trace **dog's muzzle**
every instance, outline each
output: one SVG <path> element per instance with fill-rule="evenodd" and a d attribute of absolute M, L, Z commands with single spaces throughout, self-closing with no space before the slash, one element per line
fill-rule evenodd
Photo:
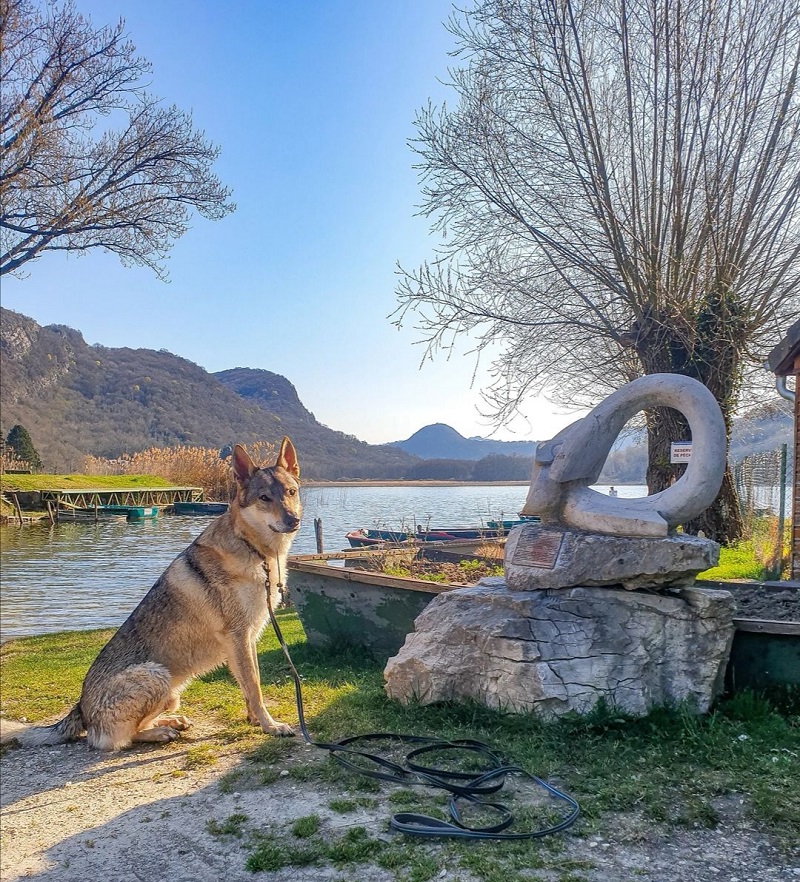
<path fill-rule="evenodd" d="M 276 527 L 270 524 L 270 529 L 277 533 L 292 533 L 298 531 L 300 524 L 300 518 L 292 518 L 291 520 L 285 521 L 280 527 Z"/>

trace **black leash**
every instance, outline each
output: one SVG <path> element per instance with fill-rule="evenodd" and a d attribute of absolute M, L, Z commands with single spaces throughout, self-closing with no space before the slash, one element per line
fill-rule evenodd
<path fill-rule="evenodd" d="M 272 607 L 269 568 L 265 562 L 265 585 L 270 620 L 293 678 L 300 729 L 303 738 L 308 744 L 329 751 L 333 759 L 346 768 L 363 775 L 406 785 L 428 785 L 450 792 L 449 810 L 451 822 L 412 812 L 399 812 L 390 819 L 390 829 L 418 837 L 505 840 L 518 840 L 539 838 L 566 830 L 575 822 L 581 809 L 575 799 L 519 766 L 506 764 L 501 756 L 483 742 L 468 739 L 449 741 L 433 737 L 392 733 L 371 733 L 352 736 L 330 743 L 316 741 L 309 735 L 305 720 L 300 678 L 292 660 Z M 514 823 L 514 816 L 505 804 L 484 799 L 501 790 L 507 776 L 515 776 L 529 780 L 569 807 L 568 813 L 557 823 L 530 831 L 515 833 L 504 832 Z M 487 770 L 479 773 L 452 771 L 425 764 L 426 755 L 444 750 L 466 752 L 486 760 Z M 417 746 L 407 753 L 402 765 L 377 754 L 353 748 L 354 743 L 388 741 Z M 460 800 L 499 815 L 498 823 L 472 828 L 461 819 Z M 372 764 L 373 768 L 366 768 L 356 759 Z M 278 577 L 280 581 L 280 565 L 278 561 Z M 283 589 L 281 581 L 276 587 Z"/>

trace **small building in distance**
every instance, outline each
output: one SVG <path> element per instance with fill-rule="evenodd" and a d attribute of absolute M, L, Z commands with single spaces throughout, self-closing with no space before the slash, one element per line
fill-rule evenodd
<path fill-rule="evenodd" d="M 790 579 L 800 581 L 800 399 L 797 393 L 800 388 L 798 381 L 800 374 L 800 320 L 790 327 L 784 339 L 769 353 L 767 365 L 780 380 L 790 376 L 795 376 L 794 409 L 794 467 L 792 502 L 792 534 Z"/>

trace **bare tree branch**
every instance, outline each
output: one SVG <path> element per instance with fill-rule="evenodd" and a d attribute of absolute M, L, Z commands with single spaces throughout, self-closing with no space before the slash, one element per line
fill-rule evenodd
<path fill-rule="evenodd" d="M 423 197 L 422 211 L 442 238 L 434 259 L 416 271 L 399 270 L 397 323 L 415 322 L 430 356 L 466 331 L 483 345 L 503 341 L 485 399 L 500 421 L 513 414 L 530 394 L 546 393 L 563 403 L 591 403 L 609 389 L 640 374 L 667 371 L 694 376 L 713 390 L 729 420 L 749 377 L 749 365 L 762 359 L 780 333 L 800 315 L 798 201 L 800 191 L 798 73 L 800 66 L 800 0 L 478 0 L 473 8 L 452 18 L 448 26 L 459 41 L 451 82 L 457 104 L 419 111 L 413 148 L 418 155 Z M 671 476 L 652 468 L 676 427 L 658 416 L 650 434 L 652 485 Z"/>
<path fill-rule="evenodd" d="M 174 240 L 185 233 L 191 211 L 218 220 L 234 209 L 229 193 L 210 170 L 219 153 L 193 126 L 191 117 L 176 107 L 164 105 L 144 89 L 150 67 L 124 35 L 124 22 L 97 29 L 76 11 L 71 0 L 38 6 L 31 0 L 0 0 L 0 262 L 0 275 L 17 271 L 49 250 L 82 252 L 97 247 L 116 253 L 124 264 L 147 265 L 164 278 L 163 262 Z M 118 128 L 100 131 L 97 123 L 104 117 L 124 121 Z"/>

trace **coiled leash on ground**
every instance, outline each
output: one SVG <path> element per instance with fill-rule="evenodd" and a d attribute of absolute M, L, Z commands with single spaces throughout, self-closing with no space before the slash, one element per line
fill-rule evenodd
<path fill-rule="evenodd" d="M 373 733 L 351 736 L 333 743 L 319 742 L 310 737 L 305 721 L 300 678 L 292 660 L 272 607 L 269 568 L 265 564 L 265 586 L 270 620 L 293 678 L 301 735 L 308 744 L 329 751 L 333 759 L 343 766 L 363 775 L 406 785 L 425 785 L 450 791 L 449 811 L 452 823 L 428 816 L 409 812 L 396 813 L 390 820 L 390 828 L 414 836 L 432 838 L 453 838 L 483 840 L 518 840 L 539 838 L 565 830 L 573 824 L 581 811 L 575 799 L 518 766 L 506 764 L 500 756 L 484 743 L 469 739 L 449 741 L 432 737 L 392 733 Z M 558 823 L 531 831 L 512 833 L 503 832 L 513 824 L 514 817 L 505 804 L 484 800 L 502 788 L 506 777 L 512 775 L 528 779 L 571 808 L 569 813 Z M 427 755 L 441 750 L 466 752 L 479 755 L 488 761 L 489 769 L 482 773 L 451 771 L 427 765 L 419 761 Z M 354 748 L 353 744 L 388 740 L 418 746 L 408 752 L 402 765 L 376 754 Z M 462 820 L 459 804 L 461 800 L 498 814 L 499 822 L 487 826 L 470 827 Z M 366 770 L 355 758 L 367 761 L 376 767 Z M 283 589 L 279 563 L 277 589 Z"/>

